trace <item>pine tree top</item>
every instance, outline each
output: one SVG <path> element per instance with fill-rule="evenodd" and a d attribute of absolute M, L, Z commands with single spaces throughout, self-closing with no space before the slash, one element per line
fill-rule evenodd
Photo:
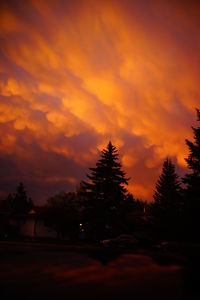
<path fill-rule="evenodd" d="M 120 168 L 122 168 L 121 164 L 119 160 L 119 155 L 117 150 L 115 146 L 110 142 L 109 142 L 106 148 L 102 150 L 100 154 L 100 158 L 97 162 L 95 167 L 89 168 L 90 172 L 87 176 L 90 182 L 84 182 L 84 185 L 87 190 L 95 195 L 95 197 L 110 197 L 112 193 L 113 195 L 118 193 L 118 197 L 121 193 L 121 197 L 125 197 L 126 189 L 123 185 L 128 185 L 129 178 L 126 177 L 125 172 Z"/>
<path fill-rule="evenodd" d="M 189 169 L 192 170 L 194 176 L 195 175 L 200 176 L 200 127 L 192 127 L 194 137 L 194 141 L 193 142 L 186 139 L 186 143 L 189 149 L 189 153 L 188 158 L 185 159 L 187 163 Z M 197 115 L 197 121 L 200 122 L 200 110 L 198 109 L 196 109 Z M 187 177 L 189 174 L 186 176 Z"/>
<path fill-rule="evenodd" d="M 156 189 L 154 194 L 154 198 L 155 202 L 159 203 L 166 202 L 164 203 L 173 201 L 174 198 L 176 198 L 180 191 L 180 183 L 178 179 L 178 176 L 175 171 L 175 166 L 169 158 L 165 158 L 167 159 L 164 161 L 161 174 L 156 184 Z"/>

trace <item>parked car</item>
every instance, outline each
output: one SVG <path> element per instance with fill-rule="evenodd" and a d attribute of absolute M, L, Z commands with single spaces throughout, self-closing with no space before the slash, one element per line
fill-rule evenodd
<path fill-rule="evenodd" d="M 101 241 L 101 245 L 105 247 L 110 247 L 127 248 L 133 248 L 137 246 L 139 242 L 138 241 L 134 236 L 126 234 L 122 234 L 117 237 L 116 238 L 103 240 Z"/>

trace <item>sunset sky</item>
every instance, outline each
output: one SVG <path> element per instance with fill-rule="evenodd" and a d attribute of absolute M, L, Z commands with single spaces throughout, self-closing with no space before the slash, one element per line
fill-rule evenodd
<path fill-rule="evenodd" d="M 195 108 L 200 106 L 200 1 L 114 0 L 63 1 L 8 0 L 0 2 L 0 167 L 0 196 L 15 191 L 16 185 L 22 180 L 35 203 L 43 203 L 49 196 L 61 191 L 69 191 L 74 189 L 99 157 L 99 151 L 106 146 L 110 139 L 119 150 L 120 157 L 124 170 L 131 179 L 128 190 L 138 197 L 151 201 L 154 187 L 165 157 L 169 155 L 177 166 L 177 171 L 181 176 L 186 170 L 186 164 L 184 160 L 188 152 L 184 138 L 192 138 L 191 125 L 195 125 Z"/>

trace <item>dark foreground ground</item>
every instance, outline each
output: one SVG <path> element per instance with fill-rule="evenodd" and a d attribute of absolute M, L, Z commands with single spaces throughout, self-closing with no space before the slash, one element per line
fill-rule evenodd
<path fill-rule="evenodd" d="M 112 249 L 103 249 L 98 247 L 85 245 L 75 246 L 54 245 L 31 243 L 5 242 L 0 242 L 0 299 L 93 299 L 170 299 L 200 299 L 200 280 L 198 254 L 198 248 L 193 254 L 193 247 L 186 248 L 186 253 L 176 254 L 148 252 L 143 250 L 130 252 Z"/>

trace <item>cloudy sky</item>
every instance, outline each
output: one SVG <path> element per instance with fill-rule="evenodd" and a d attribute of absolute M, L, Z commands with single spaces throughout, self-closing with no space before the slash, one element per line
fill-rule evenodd
<path fill-rule="evenodd" d="M 84 177 L 89 167 L 94 166 L 100 151 L 110 140 L 119 148 L 121 162 L 126 173 L 130 178 L 129 191 L 136 196 L 151 201 L 155 183 L 159 175 L 164 158 L 169 155 L 176 164 L 179 175 L 187 171 L 184 159 L 188 153 L 184 138 L 192 138 L 191 125 L 195 125 L 195 107 L 200 107 L 200 4 L 196 1 L 112 0 L 57 1 L 27 0 L 9 1 L 1 1 L 0 8 L 0 191 L 2 196 L 9 191 L 13 192 L 19 181 L 23 181 L 35 203 L 42 203 L 49 196 L 62 190 L 73 190 Z"/>

